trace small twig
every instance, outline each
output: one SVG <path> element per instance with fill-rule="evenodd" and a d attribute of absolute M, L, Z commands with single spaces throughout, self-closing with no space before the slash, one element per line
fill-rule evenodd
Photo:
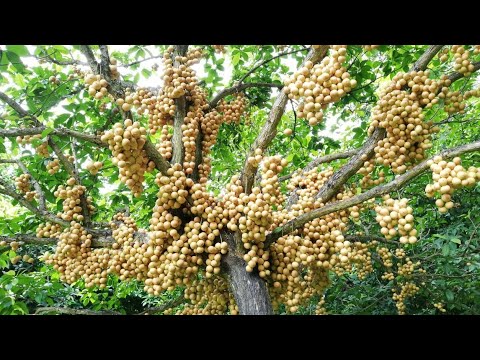
<path fill-rule="evenodd" d="M 282 56 L 292 54 L 303 51 L 308 51 L 308 48 L 303 48 L 301 49 L 293 50 L 281 53 L 266 60 L 265 60 L 247 72 L 241 79 L 240 77 L 239 83 L 243 83 L 244 80 L 255 71 L 259 68 L 273 60 Z"/>
<path fill-rule="evenodd" d="M 149 57 L 136 61 L 126 64 L 122 64 L 118 66 L 122 67 L 128 67 L 136 65 L 149 60 L 161 58 L 164 56 L 162 55 L 156 55 L 158 56 L 153 56 Z"/>

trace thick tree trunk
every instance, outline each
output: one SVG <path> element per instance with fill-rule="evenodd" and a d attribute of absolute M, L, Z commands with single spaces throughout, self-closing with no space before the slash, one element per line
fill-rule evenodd
<path fill-rule="evenodd" d="M 224 236 L 229 244 L 229 252 L 225 258 L 224 266 L 224 270 L 228 278 L 230 285 L 241 315 L 273 315 L 273 310 L 267 288 L 264 280 L 262 280 L 256 271 L 249 273 L 246 270 L 246 264 L 241 255 L 236 250 L 235 235 L 230 233 L 223 233 L 222 236 Z"/>

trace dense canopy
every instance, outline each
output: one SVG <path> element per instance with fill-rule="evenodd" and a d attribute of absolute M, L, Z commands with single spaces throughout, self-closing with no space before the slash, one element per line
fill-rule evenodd
<path fill-rule="evenodd" d="M 480 236 L 480 157 L 479 88 L 480 45 L 224 45 L 44 46 L 0 45 L 0 314 L 431 314 L 471 314 L 480 312 Z"/>

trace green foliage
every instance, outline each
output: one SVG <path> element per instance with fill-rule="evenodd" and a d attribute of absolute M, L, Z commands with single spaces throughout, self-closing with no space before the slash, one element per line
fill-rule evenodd
<path fill-rule="evenodd" d="M 63 204 L 52 195 L 58 186 L 65 183 L 69 176 L 63 169 L 53 175 L 48 174 L 46 166 L 52 158 L 40 158 L 32 147 L 38 145 L 56 128 L 62 126 L 86 133 L 105 131 L 122 118 L 108 99 L 95 100 L 87 94 L 82 79 L 72 74 L 72 67 L 57 64 L 74 60 L 84 61 L 77 46 L 37 46 L 9 45 L 0 47 L 0 88 L 48 126 L 33 145 L 20 148 L 14 139 L 0 139 L 1 158 L 20 158 L 39 181 L 46 196 L 47 208 L 54 213 L 61 210 Z M 433 200 L 425 196 L 424 190 L 432 175 L 427 173 L 417 178 L 394 196 L 410 198 L 420 239 L 416 245 L 407 247 L 407 256 L 421 261 L 426 274 L 419 278 L 420 292 L 406 302 L 408 314 L 438 314 L 432 302 L 442 302 L 448 314 L 480 314 L 480 184 L 473 188 L 458 190 L 452 198 L 457 206 L 444 216 L 438 212 Z M 278 134 L 267 151 L 268 155 L 280 154 L 290 162 L 280 177 L 303 167 L 315 157 L 358 147 L 365 141 L 372 110 L 378 98 L 378 89 L 400 71 L 407 71 L 427 46 L 381 46 L 376 50 L 367 52 L 360 46 L 348 46 L 347 67 L 358 85 L 353 91 L 327 109 L 324 122 L 313 127 L 295 115 L 295 102 L 289 101 L 277 130 Z M 81 280 L 71 286 L 61 282 L 57 272 L 36 258 L 51 247 L 23 246 L 16 252 L 0 247 L 0 314 L 26 314 L 35 312 L 36 308 L 49 306 L 119 312 L 125 314 L 141 313 L 146 307 L 155 307 L 181 296 L 182 287 L 157 297 L 148 296 L 139 281 L 123 282 L 110 275 L 105 289 L 87 289 Z M 243 82 L 280 83 L 304 58 L 307 49 L 301 45 L 294 45 L 281 49 L 276 45 L 227 45 L 225 54 L 217 54 L 210 45 L 202 47 L 206 57 L 198 66 L 198 74 L 210 97 L 239 81 L 254 67 L 259 66 Z M 141 228 L 148 227 L 158 188 L 154 182 L 154 175 L 146 174 L 144 191 L 139 198 L 134 198 L 126 186 L 120 182 L 109 151 L 100 151 L 89 142 L 75 142 L 75 150 L 80 168 L 80 175 L 97 209 L 92 220 L 96 222 L 108 222 L 116 212 L 128 207 Z M 278 90 L 267 87 L 252 87 L 245 91 L 250 109 L 238 125 L 222 124 L 216 144 L 212 148 L 212 171 L 208 188 L 217 195 L 242 168 L 246 155 L 267 118 Z M 361 281 L 354 273 L 331 277 L 331 286 L 325 294 L 327 312 L 337 314 L 396 314 L 396 309 L 391 295 L 401 278 L 390 281 L 380 279 L 386 268 L 374 260 L 374 271 Z M 441 130 L 432 140 L 434 146 L 427 151 L 429 156 L 444 149 L 480 140 L 479 112 L 479 100 L 473 97 L 468 103 L 465 114 L 449 115 L 438 106 L 428 110 L 426 118 L 440 124 Z M 135 64 L 122 69 L 123 81 L 158 81 L 159 75 L 152 67 L 166 46 L 135 45 L 109 51 L 120 64 Z M 34 233 L 41 221 L 9 198 L 0 197 L 0 234 L 8 236 L 23 233 Z M 0 129 L 24 127 L 28 119 L 22 118 L 11 108 L 0 103 Z M 358 222 L 350 224 L 349 232 L 367 229 L 373 234 L 380 235 L 374 219 L 376 214 L 372 211 L 362 214 Z M 453 58 L 451 54 L 449 61 L 442 64 L 436 56 L 430 64 L 435 76 L 452 72 Z M 478 78 L 472 76 L 455 82 L 453 88 L 462 92 L 478 87 Z M 0 176 L 11 182 L 22 172 L 0 165 Z M 480 165 L 480 153 L 471 153 L 462 157 L 464 167 Z M 91 175 L 84 166 L 88 160 L 104 162 L 98 175 Z M 68 138 L 54 137 L 57 144 L 67 154 L 71 154 L 71 143 Z M 13 266 L 12 259 L 28 253 L 35 258 L 34 265 L 22 261 Z M 302 314 L 314 313 L 317 299 L 312 299 L 312 305 L 298 311 Z M 339 168 L 347 160 L 339 160 L 329 165 Z M 293 129 L 293 136 L 282 135 L 286 128 Z M 394 178 L 394 174 L 385 169 L 387 181 Z M 148 121 L 145 116 L 138 119 L 145 127 Z M 48 80 L 53 75 L 60 81 L 54 84 Z M 284 52 L 293 53 L 267 61 Z M 94 53 L 99 56 L 98 47 L 92 46 Z"/>

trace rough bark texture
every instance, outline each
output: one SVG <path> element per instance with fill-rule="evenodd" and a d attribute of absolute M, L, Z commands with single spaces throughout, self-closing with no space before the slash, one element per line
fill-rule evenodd
<path fill-rule="evenodd" d="M 170 165 L 157 150 L 153 144 L 148 140 L 147 140 L 144 146 L 146 153 L 150 160 L 151 160 L 155 163 L 156 167 L 163 175 L 167 175 L 167 171 L 170 167 Z"/>
<path fill-rule="evenodd" d="M 375 147 L 377 146 L 379 140 L 383 139 L 385 137 L 386 133 L 385 129 L 381 128 L 377 128 L 365 143 L 361 150 L 351 158 L 349 162 L 345 165 L 330 178 L 319 191 L 315 197 L 315 198 L 321 202 L 326 202 L 336 195 L 340 189 L 346 182 L 352 176 L 362 167 L 365 161 L 362 157 L 369 159 L 373 156 Z"/>
<path fill-rule="evenodd" d="M 261 279 L 256 271 L 250 273 L 246 271 L 246 264 L 241 254 L 237 249 L 238 239 L 235 239 L 235 234 L 222 232 L 222 237 L 226 240 L 229 245 L 229 251 L 225 258 L 223 263 L 225 272 L 228 278 L 232 293 L 233 293 L 241 315 L 273 315 L 273 310 L 265 281 Z"/>
<path fill-rule="evenodd" d="M 414 71 L 418 71 L 427 69 L 426 68 L 429 63 L 433 58 L 441 49 L 444 45 L 433 45 L 429 47 L 415 63 L 411 70 Z"/>

